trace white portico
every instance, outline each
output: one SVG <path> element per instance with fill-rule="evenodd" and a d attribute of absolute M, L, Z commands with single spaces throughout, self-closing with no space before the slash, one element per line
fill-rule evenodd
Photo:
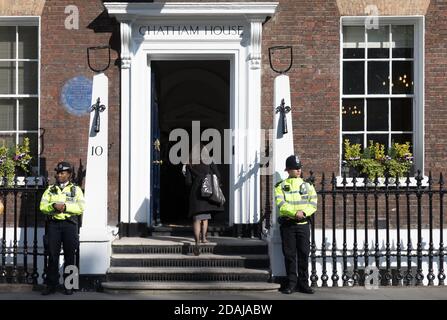
<path fill-rule="evenodd" d="M 151 176 L 150 172 L 151 156 L 151 62 L 159 60 L 226 60 L 230 61 L 230 128 L 233 132 L 231 141 L 227 141 L 229 151 L 232 143 L 234 148 L 223 161 L 230 163 L 229 196 L 228 202 L 230 215 L 229 220 L 230 224 L 250 224 L 259 222 L 261 207 L 260 199 L 261 117 L 261 53 L 262 23 L 270 16 L 274 14 L 277 6 L 276 2 L 229 3 L 104 3 L 109 15 L 117 18 L 120 23 L 121 35 L 121 177 L 120 185 L 121 222 L 126 224 L 141 223 L 151 223 Z"/>

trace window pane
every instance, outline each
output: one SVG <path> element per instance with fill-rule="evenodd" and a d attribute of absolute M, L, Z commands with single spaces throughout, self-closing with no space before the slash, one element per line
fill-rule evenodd
<path fill-rule="evenodd" d="M 14 133 L 0 133 L 0 146 L 6 146 L 10 148 L 15 146 L 16 142 L 15 142 L 16 137 Z"/>
<path fill-rule="evenodd" d="M 37 83 L 38 75 L 37 71 L 38 67 L 38 62 L 19 62 L 19 82 L 18 80 L 19 88 L 19 94 L 37 94 Z"/>
<path fill-rule="evenodd" d="M 389 131 L 388 122 L 388 99 L 367 99 L 367 131 Z"/>
<path fill-rule="evenodd" d="M 33 99 L 24 99 L 19 101 L 19 130 L 38 130 L 38 99 L 31 98 Z"/>
<path fill-rule="evenodd" d="M 409 142 L 410 142 L 410 152 L 414 153 L 413 152 L 413 135 L 411 134 L 393 134 L 391 135 L 392 143 L 406 144 L 404 143 Z"/>
<path fill-rule="evenodd" d="M 36 166 L 37 164 L 38 148 L 37 137 L 37 133 L 28 133 L 26 134 L 20 134 L 19 137 L 19 143 L 22 144 L 23 142 L 24 137 L 28 137 L 30 141 L 30 153 L 32 157 L 31 162 L 30 161 L 31 166 Z"/>
<path fill-rule="evenodd" d="M 343 26 L 343 58 L 347 59 L 348 58 L 365 58 L 365 31 L 364 27 Z"/>
<path fill-rule="evenodd" d="M 411 26 L 392 26 L 392 54 L 394 58 L 413 58 L 414 54 L 414 26 L 410 25 Z"/>
<path fill-rule="evenodd" d="M 16 33 L 16 29 L 15 27 L 5 26 L 1 26 L 0 29 L 0 59 L 14 59 L 15 57 L 15 45 Z"/>
<path fill-rule="evenodd" d="M 373 144 L 378 143 L 379 143 L 385 146 L 385 151 L 386 153 L 389 148 L 388 139 L 388 134 L 368 134 L 367 137 L 367 142 L 368 146 L 370 145 L 370 141 L 373 141 Z"/>
<path fill-rule="evenodd" d="M 343 134 L 343 138 L 342 145 L 343 146 L 342 153 L 342 159 L 345 159 L 345 151 L 344 142 L 347 138 L 352 146 L 353 143 L 354 144 L 360 144 L 361 146 L 362 151 L 364 147 L 363 140 L 363 134 Z"/>
<path fill-rule="evenodd" d="M 389 58 L 389 49 L 390 45 L 389 40 L 389 26 L 381 26 L 377 29 L 367 29 L 368 41 L 368 58 Z"/>
<path fill-rule="evenodd" d="M 392 94 L 412 94 L 414 90 L 413 71 L 413 61 L 394 61 L 392 66 L 393 70 L 393 77 Z"/>
<path fill-rule="evenodd" d="M 391 99 L 391 131 L 412 131 L 413 126 L 412 105 L 412 99 Z"/>
<path fill-rule="evenodd" d="M 0 131 L 11 131 L 16 129 L 16 101 L 13 99 L 0 99 Z"/>
<path fill-rule="evenodd" d="M 364 131 L 364 99 L 343 99 L 342 106 L 342 131 Z"/>
<path fill-rule="evenodd" d="M 19 27 L 19 42 L 18 46 L 19 54 L 19 59 L 38 59 L 38 38 L 37 27 L 25 26 L 23 27 Z"/>
<path fill-rule="evenodd" d="M 389 62 L 381 62 L 373 61 L 375 62 L 370 61 L 368 64 L 368 94 L 389 94 Z"/>
<path fill-rule="evenodd" d="M 364 94 L 364 62 L 343 62 L 343 94 Z"/>
<path fill-rule="evenodd" d="M 15 73 L 15 63 L 13 62 L 0 62 L 0 94 L 15 94 L 15 78 L 16 80 Z"/>

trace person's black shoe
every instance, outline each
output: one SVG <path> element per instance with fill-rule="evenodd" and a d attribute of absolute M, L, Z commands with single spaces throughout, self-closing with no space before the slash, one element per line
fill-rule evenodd
<path fill-rule="evenodd" d="M 64 292 L 65 295 L 72 295 L 74 293 L 73 289 L 65 289 Z"/>
<path fill-rule="evenodd" d="M 298 287 L 297 290 L 299 292 L 309 294 L 313 294 L 315 293 L 313 289 L 311 287 L 307 286 L 302 286 L 304 287 Z"/>
<path fill-rule="evenodd" d="M 41 294 L 44 295 L 48 295 L 56 293 L 56 287 L 52 286 L 46 286 L 42 292 Z"/>
<path fill-rule="evenodd" d="M 287 294 L 291 294 L 295 291 L 294 289 L 290 287 L 286 287 L 282 292 L 282 293 Z"/>

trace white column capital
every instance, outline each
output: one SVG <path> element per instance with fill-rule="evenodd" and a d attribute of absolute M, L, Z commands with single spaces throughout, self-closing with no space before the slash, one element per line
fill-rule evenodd
<path fill-rule="evenodd" d="M 130 69 L 131 63 L 131 52 L 130 48 L 132 39 L 132 32 L 131 21 L 122 21 L 124 22 L 120 22 L 121 44 L 121 68 L 124 69 Z"/>

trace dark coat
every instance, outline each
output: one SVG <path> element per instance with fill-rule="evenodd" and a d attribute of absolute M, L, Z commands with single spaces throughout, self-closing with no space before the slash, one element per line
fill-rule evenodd
<path fill-rule="evenodd" d="M 201 186 L 203 178 L 209 173 L 215 173 L 221 182 L 221 176 L 216 166 L 213 162 L 211 165 L 201 164 L 190 165 L 186 165 L 185 181 L 186 185 L 190 187 L 189 202 L 189 208 L 188 217 L 191 217 L 196 214 L 203 213 L 210 213 L 212 214 L 217 212 L 224 211 L 224 207 L 214 203 L 210 202 L 205 198 L 201 197 Z"/>

